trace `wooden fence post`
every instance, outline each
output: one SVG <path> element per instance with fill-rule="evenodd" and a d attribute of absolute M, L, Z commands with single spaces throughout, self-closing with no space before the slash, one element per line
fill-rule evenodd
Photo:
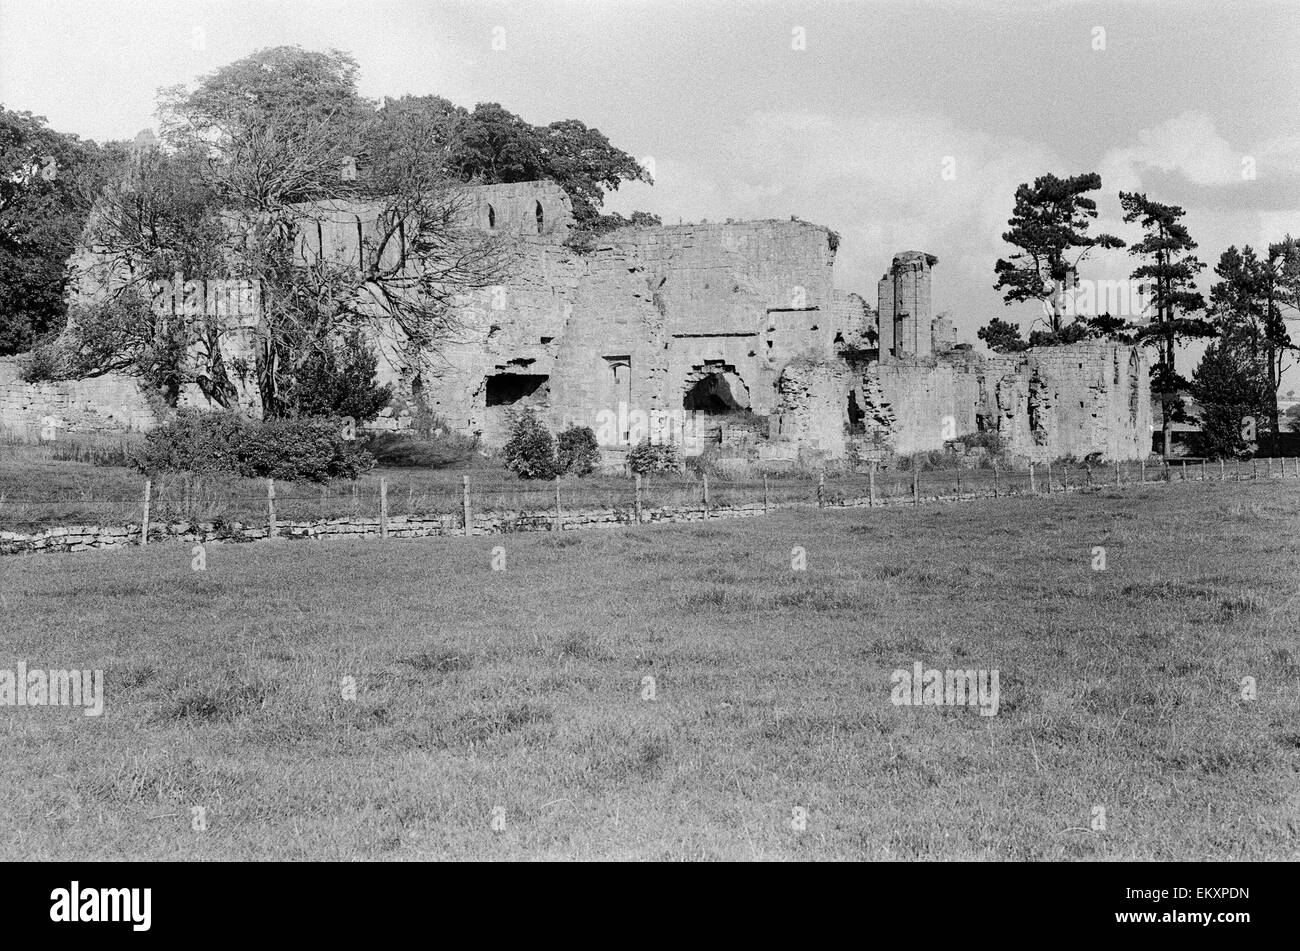
<path fill-rule="evenodd" d="M 1205 460 L 1206 459 L 1202 458 L 1200 466 L 1200 481 L 1202 482 L 1206 481 L 1205 470 Z"/>
<path fill-rule="evenodd" d="M 874 507 L 876 503 L 876 487 L 875 483 L 876 467 L 876 463 L 872 462 L 869 472 L 869 507 Z"/>
<path fill-rule="evenodd" d="M 642 521 L 642 481 L 640 473 L 635 473 L 634 477 L 635 501 L 634 506 L 636 524 L 640 525 Z"/>
<path fill-rule="evenodd" d="M 703 503 L 704 515 L 706 519 L 709 517 L 710 511 L 709 486 L 709 480 L 707 472 L 702 474 L 703 478 Z"/>
<path fill-rule="evenodd" d="M 1046 464 L 1046 494 L 1050 495 L 1052 491 L 1052 466 L 1049 459 Z M 1065 485 L 1063 481 L 1063 489 Z"/>
<path fill-rule="evenodd" d="M 152 488 L 152 483 L 151 479 L 146 479 L 143 503 L 143 517 L 140 542 L 141 547 L 147 546 L 150 516 Z"/>
<path fill-rule="evenodd" d="M 1271 479 L 1273 474 L 1272 471 L 1272 457 L 1268 457 L 1266 461 L 1266 478 Z"/>
<path fill-rule="evenodd" d="M 1117 457 L 1114 461 L 1115 477 L 1117 487 L 1122 485 L 1120 466 L 1121 465 Z"/>
<path fill-rule="evenodd" d="M 559 477 L 555 476 L 554 484 L 555 516 L 554 531 L 563 531 L 563 518 L 561 506 L 560 489 L 560 484 Z"/>
<path fill-rule="evenodd" d="M 769 483 L 768 476 L 765 472 L 763 475 L 763 509 L 765 516 L 769 511 Z"/>
<path fill-rule="evenodd" d="M 1000 497 L 999 484 L 999 471 L 995 462 L 993 468 L 993 488 L 994 498 L 996 499 Z"/>
<path fill-rule="evenodd" d="M 914 461 L 913 468 L 913 502 L 914 506 L 919 505 L 919 464 Z"/>
<path fill-rule="evenodd" d="M 472 535 L 473 525 L 471 511 L 469 485 L 469 478 L 467 474 L 462 477 L 462 500 L 464 533 L 467 537 Z"/>
<path fill-rule="evenodd" d="M 1031 460 L 1029 464 L 1029 478 L 1031 495 L 1036 495 L 1037 493 L 1036 478 L 1034 465 Z"/>
<path fill-rule="evenodd" d="M 956 499 L 959 503 L 962 499 L 961 478 L 961 471 L 959 466 L 956 471 Z"/>
<path fill-rule="evenodd" d="M 388 538 L 388 503 L 387 482 L 386 478 L 381 478 L 380 483 L 380 534 L 381 538 Z"/>
<path fill-rule="evenodd" d="M 1257 460 L 1252 458 L 1252 480 L 1256 479 L 1258 478 L 1257 467 Z"/>
<path fill-rule="evenodd" d="M 267 482 L 268 516 L 268 538 L 275 538 L 278 533 L 275 509 L 275 490 L 274 479 L 268 477 Z"/>
<path fill-rule="evenodd" d="M 824 489 L 825 481 L 824 470 L 820 471 L 816 493 L 817 505 L 821 509 L 824 505 Z"/>

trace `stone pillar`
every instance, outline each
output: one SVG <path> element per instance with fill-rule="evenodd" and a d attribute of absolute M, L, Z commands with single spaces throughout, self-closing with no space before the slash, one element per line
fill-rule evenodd
<path fill-rule="evenodd" d="M 882 359 L 930 355 L 933 351 L 931 301 L 930 296 L 931 270 L 938 260 L 934 255 L 917 251 L 905 251 L 895 255 L 889 269 L 878 284 L 879 351 Z"/>
<path fill-rule="evenodd" d="M 881 360 L 893 355 L 896 346 L 895 335 L 895 306 L 893 276 L 891 271 L 887 271 L 878 283 L 878 348 Z"/>

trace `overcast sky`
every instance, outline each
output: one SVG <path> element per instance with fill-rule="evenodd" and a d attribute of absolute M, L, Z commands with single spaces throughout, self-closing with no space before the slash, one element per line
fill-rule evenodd
<path fill-rule="evenodd" d="M 0 0 L 0 103 L 47 116 L 53 127 L 96 139 L 125 138 L 152 124 L 156 88 L 194 78 L 262 47 L 285 44 L 347 50 L 358 59 L 365 96 L 436 93 L 464 105 L 496 100 L 535 124 L 576 117 L 606 133 L 614 144 L 653 164 L 657 184 L 626 186 L 606 203 L 609 209 L 656 211 L 666 222 L 798 216 L 841 232 L 837 284 L 874 300 L 876 282 L 895 250 L 922 249 L 939 256 L 933 284 L 936 310 L 952 310 L 965 339 L 992 316 L 1032 319 L 1032 308 L 1006 308 L 991 286 L 1015 186 L 1040 174 L 1102 173 L 1099 227 L 1128 238 L 1116 192 L 1134 189 L 1187 208 L 1189 226 L 1210 268 L 1229 243 L 1260 245 L 1300 231 L 1300 2 L 1129 0 L 1125 2 L 950 0 L 775 2 L 760 0 L 495 0 L 408 2 Z M 1133 265 L 1124 252 L 1104 252 L 1083 277 L 1122 278 Z"/>

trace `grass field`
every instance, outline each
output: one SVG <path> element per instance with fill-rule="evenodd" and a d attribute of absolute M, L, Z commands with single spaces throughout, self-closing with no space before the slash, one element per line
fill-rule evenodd
<path fill-rule="evenodd" d="M 468 858 L 779 859 L 1300 859 L 1300 481 L 1139 488 L 906 509 L 789 512 L 710 525 L 463 539 L 208 546 L 206 571 L 193 571 L 188 546 L 0 559 L 0 667 L 104 668 L 105 714 L 95 719 L 64 708 L 0 707 L 0 859 Z M 967 708 L 894 706 L 890 673 L 918 661 L 927 667 L 998 669 L 1002 697 L 995 717 Z M 792 547 L 806 549 L 807 571 L 792 571 Z M 493 547 L 505 547 L 506 570 L 490 570 Z M 1257 700 L 1242 700 L 1242 678 L 1256 678 Z M 344 677 L 355 678 L 356 700 L 341 696 Z M 643 678 L 654 677 L 655 700 L 643 699 Z M 193 828 L 194 807 L 205 809 L 206 830 Z"/>

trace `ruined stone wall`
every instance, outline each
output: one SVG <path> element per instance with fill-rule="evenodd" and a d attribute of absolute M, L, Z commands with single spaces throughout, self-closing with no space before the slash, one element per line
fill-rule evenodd
<path fill-rule="evenodd" d="M 943 448 L 945 438 L 977 432 L 976 416 L 979 405 L 979 355 L 964 356 L 960 359 L 930 358 L 885 361 L 873 367 L 870 372 L 877 378 L 882 396 L 892 409 L 896 420 L 891 448 L 903 454 Z"/>
<path fill-rule="evenodd" d="M 0 361 L 0 429 L 10 435 L 31 440 L 60 438 L 64 436 L 95 437 L 145 431 L 155 425 L 155 415 L 134 380 L 117 374 L 81 380 L 46 383 L 26 383 L 21 379 L 17 357 L 2 357 Z"/>
<path fill-rule="evenodd" d="M 779 371 L 795 356 L 833 359 L 836 334 L 863 332 L 861 308 L 834 306 L 830 233 L 824 228 L 799 221 L 758 221 L 621 230 L 606 236 L 592 249 L 581 253 L 545 237 L 522 237 L 509 282 L 474 294 L 457 310 L 462 333 L 438 355 L 439 376 L 426 387 L 426 401 L 458 428 L 481 433 L 489 444 L 503 442 L 509 407 L 533 405 L 554 428 L 571 423 L 592 426 L 606 446 L 638 442 L 635 414 L 684 413 L 687 391 L 707 377 L 724 378 L 737 407 L 765 415 L 774 409 Z M 503 402 L 526 388 L 527 394 Z"/>
<path fill-rule="evenodd" d="M 847 364 L 789 366 L 782 380 L 781 435 L 840 459 L 849 454 L 854 435 L 852 415 L 858 414 L 858 434 L 902 454 L 942 449 L 947 441 L 982 432 L 997 432 L 1010 454 L 1032 462 L 1097 453 L 1108 459 L 1129 460 L 1144 458 L 1149 452 L 1151 422 L 1147 365 L 1140 348 L 1107 343 L 1089 342 L 989 357 L 957 350 L 939 357 L 870 361 L 859 370 Z"/>
<path fill-rule="evenodd" d="M 1016 354 L 996 355 L 987 359 L 986 388 L 996 380 L 1000 390 L 992 392 L 985 401 L 986 411 L 999 413 L 999 431 L 1009 432 L 1012 446 L 1038 461 L 1070 455 L 1081 458 L 1096 451 L 1109 459 L 1140 459 L 1149 454 L 1151 441 L 1150 389 L 1148 364 L 1140 348 L 1101 342 L 1086 342 Z"/>
<path fill-rule="evenodd" d="M 983 431 L 998 432 L 1012 452 L 1032 460 L 1099 452 L 1109 458 L 1137 459 L 1149 446 L 1149 390 L 1143 355 L 1129 348 L 1095 342 L 984 358 L 955 347 L 952 321 L 931 319 L 930 279 L 937 257 L 922 251 L 899 252 L 877 288 L 879 309 L 874 313 L 861 296 L 834 288 L 832 271 L 838 237 L 827 228 L 795 219 L 710 223 L 620 229 L 581 247 L 569 246 L 573 224 L 570 200 L 554 182 L 480 186 L 465 193 L 464 212 L 468 225 L 500 234 L 512 257 L 504 283 L 462 295 L 453 302 L 453 331 L 418 368 L 381 312 L 375 312 L 381 379 L 406 398 L 418 395 L 455 430 L 480 436 L 489 448 L 505 443 L 511 411 L 533 406 L 554 431 L 572 424 L 591 426 L 609 459 L 647 436 L 677 442 L 684 415 L 696 413 L 720 447 L 735 433 L 758 432 L 764 458 L 794 459 L 806 451 L 829 460 L 860 455 L 861 450 L 905 453 L 942 448 L 944 441 Z M 37 423 L 53 410 L 68 417 L 69 430 L 146 429 L 153 418 L 134 383 L 113 377 L 34 389 L 0 376 L 0 423 Z M 364 203 L 317 204 L 298 230 L 301 256 L 356 261 L 376 210 Z M 250 328 L 238 326 L 230 345 L 247 356 Z M 409 421 L 398 409 L 376 423 L 380 428 L 399 429 Z M 187 390 L 185 404 L 202 405 L 201 397 Z"/>

